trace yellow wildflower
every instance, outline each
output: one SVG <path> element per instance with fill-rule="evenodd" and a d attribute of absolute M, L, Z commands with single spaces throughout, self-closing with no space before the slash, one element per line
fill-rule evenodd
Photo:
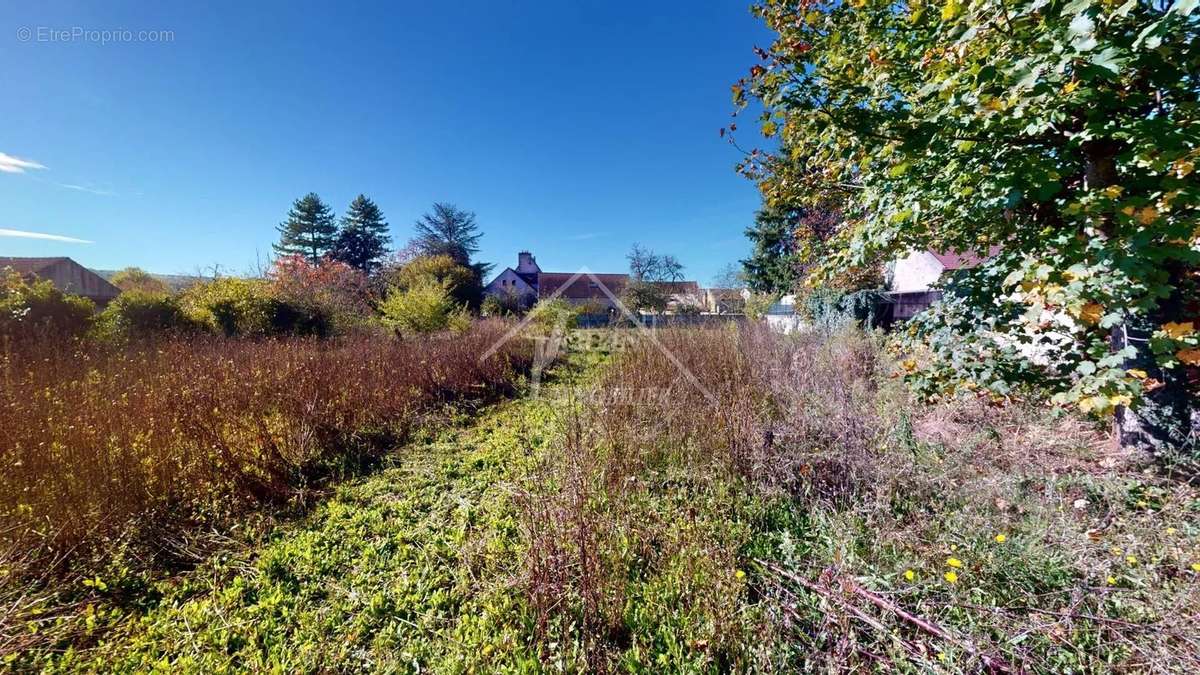
<path fill-rule="evenodd" d="M 1191 566 L 1192 571 L 1196 572 L 1200 572 L 1200 562 L 1196 562 L 1198 563 L 1192 563 Z"/>
<path fill-rule="evenodd" d="M 1004 543 L 1007 539 L 1006 535 L 1002 533 L 995 535 L 994 540 L 998 543 Z"/>
<path fill-rule="evenodd" d="M 1137 558 L 1133 555 L 1126 556 L 1126 562 L 1131 566 L 1135 566 L 1138 562 Z"/>
<path fill-rule="evenodd" d="M 735 573 L 735 577 L 740 580 L 744 578 L 745 576 L 745 572 L 739 569 Z"/>
<path fill-rule="evenodd" d="M 915 572 L 911 569 L 909 569 L 904 572 L 904 576 L 906 580 L 912 582 L 915 578 Z"/>
<path fill-rule="evenodd" d="M 1116 577 L 1110 576 L 1107 579 L 1108 586 L 1109 585 L 1116 585 L 1117 581 Z"/>
<path fill-rule="evenodd" d="M 962 562 L 958 559 L 953 557 L 947 558 L 946 564 L 951 567 L 958 568 L 962 568 Z"/>

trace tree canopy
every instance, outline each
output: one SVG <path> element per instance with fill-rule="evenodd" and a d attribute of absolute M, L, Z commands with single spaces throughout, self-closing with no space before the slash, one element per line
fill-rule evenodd
<path fill-rule="evenodd" d="M 360 194 L 351 203 L 346 214 L 343 218 L 330 252 L 332 257 L 337 260 L 368 274 L 374 271 L 388 252 L 388 247 L 391 241 L 388 231 L 389 226 L 380 209 L 372 200 Z"/>
<path fill-rule="evenodd" d="M 965 279 L 949 301 L 914 325 L 915 342 L 933 347 L 931 358 L 906 361 L 911 379 L 930 394 L 961 386 L 984 387 L 1001 397 L 1024 382 L 1047 386 L 1062 403 L 1093 413 L 1160 407 L 1176 420 L 1187 420 L 1177 402 L 1194 396 L 1198 347 L 1196 298 L 1200 196 L 1195 165 L 1200 159 L 1200 29 L 1193 0 L 975 0 L 889 2 L 872 0 L 780 2 L 768 0 L 753 9 L 779 35 L 733 91 L 735 103 L 762 102 L 761 133 L 779 139 L 783 151 L 753 151 L 740 168 L 760 184 L 767 207 L 835 201 L 848 217 L 821 268 L 823 274 L 920 249 L 1002 252 Z M 1177 425 L 1172 433 L 1139 439 L 1151 444 L 1177 443 L 1186 430 Z"/>
<path fill-rule="evenodd" d="M 333 212 L 316 194 L 311 192 L 294 202 L 286 220 L 278 226 L 280 241 L 272 246 L 274 250 L 280 256 L 297 255 L 303 256 L 310 264 L 316 264 L 333 246 L 337 229 Z"/>

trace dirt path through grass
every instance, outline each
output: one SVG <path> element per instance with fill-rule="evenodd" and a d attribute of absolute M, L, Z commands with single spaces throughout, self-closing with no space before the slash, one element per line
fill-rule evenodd
<path fill-rule="evenodd" d="M 219 556 L 174 583 L 156 607 L 108 635 L 95 650 L 64 654 L 47 665 L 53 670 L 212 672 L 253 670 L 290 672 L 335 671 L 405 672 L 423 670 L 461 671 L 490 662 L 503 651 L 508 664 L 536 666 L 536 658 L 520 636 L 528 634 L 528 616 L 515 585 L 521 563 L 519 523 L 513 500 L 514 481 L 555 432 L 554 412 L 549 402 L 525 399 L 500 404 L 486 409 L 467 426 L 421 439 L 398 451 L 397 464 L 371 476 L 346 483 L 302 521 L 277 528 L 263 549 L 229 557 Z"/>

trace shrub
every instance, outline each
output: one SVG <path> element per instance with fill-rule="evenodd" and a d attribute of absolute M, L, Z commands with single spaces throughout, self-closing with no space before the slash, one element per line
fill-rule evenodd
<path fill-rule="evenodd" d="M 423 255 L 414 258 L 388 274 L 387 281 L 391 287 L 402 291 L 425 285 L 430 281 L 443 285 L 456 304 L 467 306 L 477 305 L 482 291 L 477 275 L 473 270 L 458 263 L 450 255 Z"/>
<path fill-rule="evenodd" d="M 767 293 L 752 293 L 744 302 L 744 312 L 748 318 L 755 320 L 761 319 L 766 316 L 772 306 L 778 301 L 779 296 Z"/>
<path fill-rule="evenodd" d="M 182 307 L 190 319 L 216 332 L 229 336 L 246 336 L 265 335 L 273 332 L 273 319 L 276 309 L 268 283 L 262 280 L 223 277 L 193 286 L 183 293 L 180 300 Z"/>
<path fill-rule="evenodd" d="M 180 296 L 180 303 L 189 320 L 209 330 L 229 337 L 238 336 L 302 335 L 328 336 L 333 332 L 334 320 L 326 306 L 302 300 L 291 301 L 276 296 L 272 283 L 266 280 L 223 277 L 190 288 Z"/>
<path fill-rule="evenodd" d="M 277 331 L 294 334 L 324 334 L 329 332 L 344 333 L 355 327 L 367 324 L 373 314 L 369 281 L 365 273 L 342 262 L 324 259 L 314 265 L 301 256 L 294 255 L 278 258 L 269 276 L 272 296 L 279 304 L 273 324 Z"/>
<path fill-rule="evenodd" d="M 165 332 L 186 332 L 196 327 L 183 310 L 177 297 L 167 294 L 134 289 L 126 291 L 112 301 L 98 317 L 97 323 L 100 334 L 105 337 L 120 339 L 146 337 Z"/>
<path fill-rule="evenodd" d="M 391 291 L 380 306 L 382 324 L 400 333 L 424 334 L 450 330 L 461 331 L 470 325 L 470 317 L 464 306 L 456 303 L 450 294 L 448 282 L 429 279 L 420 279 L 404 290 L 396 289 Z"/>
<path fill-rule="evenodd" d="M 63 293 L 47 280 L 27 280 L 18 273 L 8 268 L 0 271 L 0 335 L 17 340 L 26 340 L 44 338 L 76 337 L 81 335 L 89 328 L 95 313 L 95 305 L 88 299 Z"/>
<path fill-rule="evenodd" d="M 575 327 L 577 317 L 579 313 L 577 308 L 561 298 L 550 300 L 541 300 L 531 309 L 527 316 L 531 326 L 540 332 L 547 333 L 557 330 L 565 330 Z"/>

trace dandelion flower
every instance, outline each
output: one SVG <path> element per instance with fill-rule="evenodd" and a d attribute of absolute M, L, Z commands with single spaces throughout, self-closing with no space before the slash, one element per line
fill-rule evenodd
<path fill-rule="evenodd" d="M 956 583 L 958 579 L 958 575 L 953 571 L 948 571 L 943 575 L 946 581 L 952 584 Z"/>
<path fill-rule="evenodd" d="M 915 579 L 915 572 L 911 569 L 909 569 L 904 572 L 904 578 L 910 582 Z"/>
<path fill-rule="evenodd" d="M 1200 563 L 1192 563 L 1191 566 L 1192 571 L 1196 572 L 1200 572 Z"/>
<path fill-rule="evenodd" d="M 745 576 L 745 572 L 739 569 L 735 573 L 735 577 L 740 580 L 744 578 Z"/>
<path fill-rule="evenodd" d="M 1126 557 L 1126 561 L 1130 566 L 1134 566 L 1138 563 L 1138 559 L 1134 555 L 1130 555 Z"/>
<path fill-rule="evenodd" d="M 1107 579 L 1107 584 L 1110 585 L 1116 585 L 1117 581 L 1116 577 L 1110 576 Z"/>
<path fill-rule="evenodd" d="M 1006 535 L 1002 533 L 995 535 L 994 540 L 998 543 L 1004 543 L 1007 539 Z"/>
<path fill-rule="evenodd" d="M 946 564 L 951 567 L 956 568 L 962 568 L 962 561 L 956 558 L 952 557 L 947 559 Z"/>

